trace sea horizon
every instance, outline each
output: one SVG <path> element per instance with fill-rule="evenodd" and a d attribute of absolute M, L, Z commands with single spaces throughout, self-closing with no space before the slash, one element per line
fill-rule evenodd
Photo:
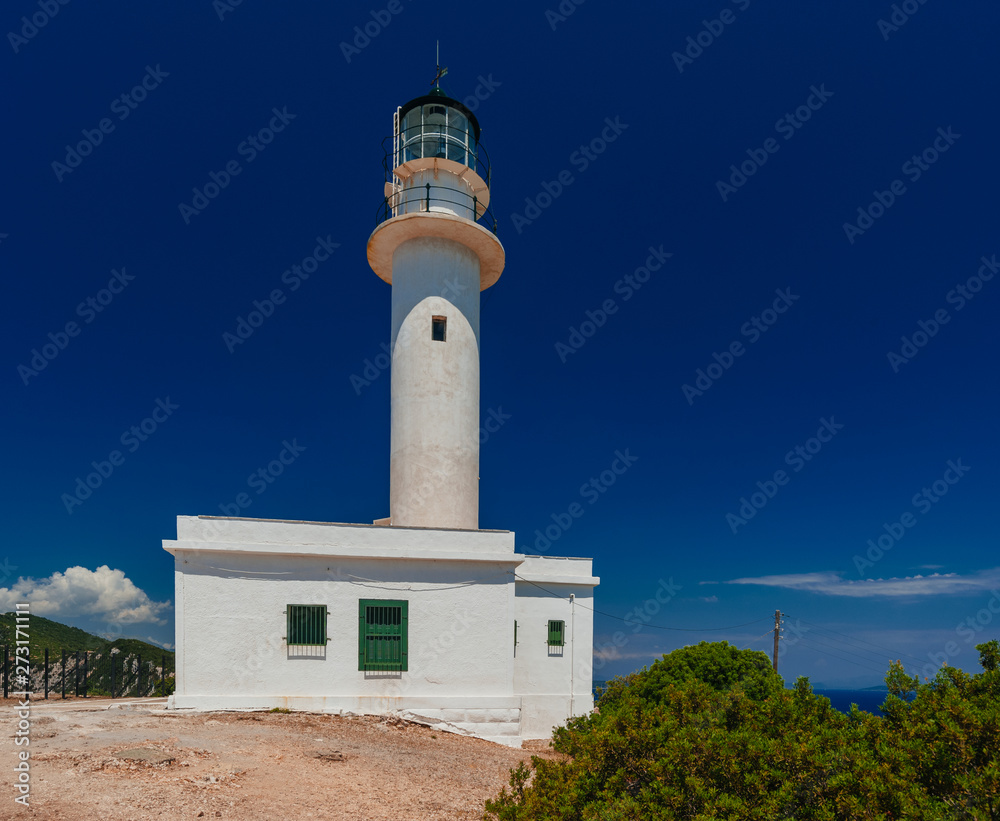
<path fill-rule="evenodd" d="M 883 716 L 879 706 L 883 704 L 888 693 L 888 689 L 875 687 L 862 689 L 854 688 L 834 688 L 824 687 L 813 689 L 813 693 L 828 698 L 833 708 L 843 713 L 849 713 L 852 704 L 857 704 L 859 709 L 877 716 Z M 606 686 L 607 681 L 593 681 L 593 693 L 596 702 L 598 696 L 598 691 Z"/>

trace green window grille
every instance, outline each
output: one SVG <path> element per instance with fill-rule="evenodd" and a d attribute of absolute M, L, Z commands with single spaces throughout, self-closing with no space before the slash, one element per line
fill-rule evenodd
<path fill-rule="evenodd" d="M 564 646 L 564 642 L 565 625 L 563 620 L 550 620 L 548 623 L 548 646 Z"/>
<path fill-rule="evenodd" d="M 325 646 L 327 642 L 327 609 L 325 605 L 287 605 L 286 614 L 286 641 L 288 646 Z"/>
<path fill-rule="evenodd" d="M 396 600 L 369 600 L 361 599 L 359 603 L 359 670 L 368 671 L 407 671 L 408 602 Z"/>

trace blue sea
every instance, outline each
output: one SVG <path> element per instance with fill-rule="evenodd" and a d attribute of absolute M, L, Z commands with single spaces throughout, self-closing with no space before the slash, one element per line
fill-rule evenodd
<path fill-rule="evenodd" d="M 824 696 L 829 699 L 833 708 L 844 713 L 849 713 L 852 703 L 856 703 L 861 710 L 881 717 L 880 705 L 884 702 L 888 692 L 884 690 L 814 689 L 815 694 Z M 598 691 L 604 688 L 606 681 L 594 681 L 594 696 L 596 701 L 598 697 Z"/>
<path fill-rule="evenodd" d="M 861 710 L 877 716 L 881 716 L 880 706 L 885 700 L 888 694 L 887 690 L 857 690 L 835 689 L 815 689 L 813 693 L 829 698 L 833 708 L 845 713 L 849 713 L 852 703 L 856 703 Z"/>

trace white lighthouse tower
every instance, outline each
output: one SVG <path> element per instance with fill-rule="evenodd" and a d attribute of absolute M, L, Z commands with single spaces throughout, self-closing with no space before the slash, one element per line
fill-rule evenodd
<path fill-rule="evenodd" d="M 381 221 L 368 240 L 368 261 L 377 275 L 392 286 L 391 347 L 392 354 L 390 476 L 390 517 L 391 526 L 478 529 L 480 292 L 496 282 L 504 268 L 505 252 L 495 233 L 476 222 L 489 214 L 489 162 L 480 142 L 480 126 L 471 111 L 435 86 L 428 94 L 409 101 L 395 112 L 391 147 L 386 148 L 385 204 Z"/>
<path fill-rule="evenodd" d="M 594 588 L 591 559 L 518 553 L 513 531 L 478 528 L 480 293 L 498 280 L 506 260 L 488 209 L 490 173 L 476 118 L 466 107 L 436 88 L 397 109 L 385 159 L 385 206 L 366 248 L 374 272 L 392 286 L 390 517 L 369 523 L 248 518 L 228 515 L 178 516 L 176 540 L 164 540 L 163 547 L 174 556 L 176 631 L 176 689 L 168 705 L 180 709 L 296 709 L 337 713 L 391 713 L 447 731 L 467 734 L 517 747 L 525 740 L 549 738 L 553 728 L 592 709 Z"/>

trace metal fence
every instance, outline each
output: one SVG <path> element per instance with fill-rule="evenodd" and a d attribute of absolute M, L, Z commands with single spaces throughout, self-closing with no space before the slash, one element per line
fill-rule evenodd
<path fill-rule="evenodd" d="M 172 654 L 161 654 L 159 658 L 125 653 L 113 648 L 109 650 L 44 651 L 43 656 L 29 658 L 28 674 L 24 676 L 22 659 L 15 660 L 14 648 L 4 645 L 1 673 L 4 699 L 8 697 L 10 692 L 31 692 L 33 696 L 54 697 L 108 697 L 113 698 L 163 696 L 173 693 L 175 679 L 174 658 Z"/>

